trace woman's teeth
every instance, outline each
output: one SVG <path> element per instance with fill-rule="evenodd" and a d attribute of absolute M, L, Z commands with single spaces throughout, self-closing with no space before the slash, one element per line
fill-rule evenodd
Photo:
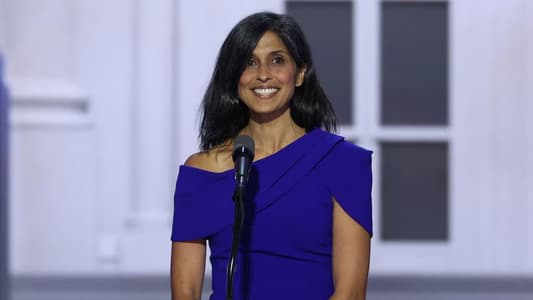
<path fill-rule="evenodd" d="M 278 89 L 276 88 L 257 88 L 253 90 L 255 91 L 254 92 L 261 95 L 267 95 L 272 94 L 278 91 Z"/>

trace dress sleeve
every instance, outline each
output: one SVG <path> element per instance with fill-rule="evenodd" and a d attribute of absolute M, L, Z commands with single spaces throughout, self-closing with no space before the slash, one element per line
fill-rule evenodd
<path fill-rule="evenodd" d="M 363 148 L 354 145 L 345 141 L 336 144 L 327 157 L 322 163 L 321 170 L 322 177 L 330 193 L 344 210 L 372 236 L 372 202 L 371 198 L 372 180 L 371 158 L 372 152 Z"/>
<path fill-rule="evenodd" d="M 194 184 L 194 180 L 191 184 L 189 179 L 189 175 L 180 170 L 176 183 L 174 195 L 174 206 L 171 239 L 173 241 L 184 241 L 196 239 L 201 239 L 205 238 L 197 226 L 191 226 L 192 222 L 199 218 L 202 218 L 201 214 L 198 214 L 200 211 L 194 198 L 195 198 L 193 191 L 191 188 Z"/>
<path fill-rule="evenodd" d="M 231 214 L 232 210 L 231 191 L 227 187 L 232 185 L 226 184 L 227 179 L 232 180 L 231 176 L 222 176 L 215 174 L 211 174 L 186 166 L 181 166 L 176 185 L 174 197 L 174 207 L 171 238 L 172 241 L 186 241 L 200 239 L 205 239 L 222 228 L 231 224 Z"/>

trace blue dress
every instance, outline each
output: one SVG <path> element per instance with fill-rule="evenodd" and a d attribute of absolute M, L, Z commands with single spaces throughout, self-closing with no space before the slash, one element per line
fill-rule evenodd
<path fill-rule="evenodd" d="M 245 222 L 242 232 L 234 281 L 234 300 L 248 299 L 253 300 L 292 299 L 321 300 L 328 299 L 334 291 L 332 268 L 332 196 L 336 199 L 342 208 L 371 235 L 372 231 L 371 192 L 372 179 L 371 170 L 371 152 L 346 141 L 341 137 L 315 128 L 274 154 L 253 163 L 245 201 Z M 183 165 L 179 169 L 174 200 L 174 211 L 171 241 L 184 241 L 207 238 L 211 253 L 210 260 L 212 267 L 212 291 L 211 300 L 225 300 L 226 270 L 231 248 L 234 207 L 232 196 L 234 185 L 234 170 L 218 173 Z"/>

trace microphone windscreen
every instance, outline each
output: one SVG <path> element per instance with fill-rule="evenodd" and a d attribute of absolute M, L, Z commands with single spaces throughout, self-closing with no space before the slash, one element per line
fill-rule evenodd
<path fill-rule="evenodd" d="M 240 135 L 235 138 L 233 148 L 233 152 L 234 154 L 236 150 L 238 151 L 243 147 L 248 151 L 249 151 L 253 159 L 255 152 L 255 145 L 254 141 L 250 136 L 246 135 Z"/>

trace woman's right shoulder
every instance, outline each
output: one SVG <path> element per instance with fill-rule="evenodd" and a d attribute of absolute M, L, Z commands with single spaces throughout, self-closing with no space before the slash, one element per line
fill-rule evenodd
<path fill-rule="evenodd" d="M 188 157 L 184 164 L 185 165 L 191 167 L 208 171 L 211 171 L 214 167 L 214 160 L 211 151 L 200 151 L 202 152 L 195 153 Z"/>
<path fill-rule="evenodd" d="M 203 151 L 190 155 L 187 159 L 184 164 L 184 165 L 212 172 L 222 172 L 227 170 L 233 168 L 233 162 L 231 157 L 231 153 L 227 153 L 227 151 L 214 150 L 213 149 L 209 150 Z"/>
<path fill-rule="evenodd" d="M 184 165 L 192 167 L 201 168 L 208 163 L 207 153 L 205 152 L 199 152 L 193 154 L 188 157 L 184 163 Z"/>

